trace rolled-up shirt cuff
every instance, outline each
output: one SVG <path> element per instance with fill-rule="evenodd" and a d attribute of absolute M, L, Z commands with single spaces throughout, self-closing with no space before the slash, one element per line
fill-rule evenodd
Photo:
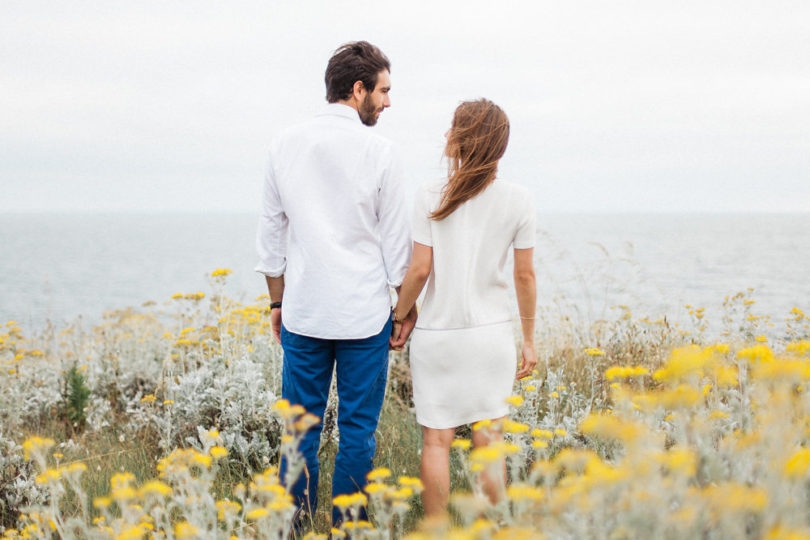
<path fill-rule="evenodd" d="M 401 286 L 405 276 L 407 269 L 406 269 L 394 276 L 389 276 L 387 281 L 390 288 L 395 288 Z"/>
<path fill-rule="evenodd" d="M 258 264 L 254 269 L 256 272 L 261 273 L 268 277 L 274 278 L 282 276 L 285 272 L 286 268 L 286 261 L 279 266 L 271 266 L 262 264 Z"/>

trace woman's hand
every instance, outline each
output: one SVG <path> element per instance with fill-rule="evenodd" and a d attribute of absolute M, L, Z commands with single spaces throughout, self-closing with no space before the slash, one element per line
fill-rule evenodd
<path fill-rule="evenodd" d="M 530 375 L 534 369 L 537 363 L 536 353 L 535 352 L 533 343 L 524 343 L 522 350 L 522 356 L 523 360 L 516 374 L 516 379 L 521 379 Z"/>
<path fill-rule="evenodd" d="M 389 348 L 398 351 L 402 350 L 409 336 L 414 329 L 417 318 L 417 311 L 415 306 L 412 307 L 403 321 L 395 321 L 392 326 L 392 334 L 389 343 Z"/>

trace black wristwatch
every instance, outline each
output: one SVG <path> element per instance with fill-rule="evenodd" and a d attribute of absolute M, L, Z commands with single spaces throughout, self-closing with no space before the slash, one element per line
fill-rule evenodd
<path fill-rule="evenodd" d="M 270 305 L 270 309 L 273 310 L 271 309 L 281 308 L 282 306 L 282 302 L 280 301 L 276 302 L 272 302 Z"/>

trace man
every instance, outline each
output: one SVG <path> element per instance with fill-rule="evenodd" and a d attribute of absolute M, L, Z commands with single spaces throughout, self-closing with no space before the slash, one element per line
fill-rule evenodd
<path fill-rule="evenodd" d="M 375 433 L 386 387 L 389 345 L 401 349 L 415 322 L 415 310 L 408 314 L 402 334 L 391 338 L 390 288 L 400 286 L 410 260 L 410 230 L 403 194 L 403 180 L 390 142 L 368 130 L 390 104 L 390 64 L 386 56 L 372 44 L 362 41 L 342 45 L 329 60 L 325 76 L 328 104 L 317 116 L 288 130 L 272 142 L 256 246 L 260 261 L 255 270 L 265 274 L 271 301 L 271 322 L 275 337 L 283 346 L 282 396 L 321 418 L 326 406 L 332 371 L 336 368 L 340 441 L 333 480 L 333 496 L 357 492 L 364 487 L 376 448 Z M 308 468 L 290 490 L 303 511 L 315 511 L 319 468 L 317 455 L 322 422 L 306 434 L 300 448 Z M 340 515 L 335 509 L 332 517 L 336 522 Z M 282 459 L 282 480 L 287 465 Z"/>

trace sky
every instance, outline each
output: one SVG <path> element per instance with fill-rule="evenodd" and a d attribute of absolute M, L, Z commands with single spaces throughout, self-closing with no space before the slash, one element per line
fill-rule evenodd
<path fill-rule="evenodd" d="M 511 139 L 498 176 L 530 187 L 539 212 L 810 212 L 810 2 L 785 0 L 491 1 L 376 2 L 332 0 L 61 2 L 3 0 L 0 4 L 0 212 L 257 212 L 269 141 L 285 127 L 309 117 L 324 105 L 323 71 L 331 54 L 342 43 L 363 38 L 379 46 L 392 61 L 392 107 L 383 112 L 374 130 L 394 141 L 405 160 L 409 195 L 421 183 L 443 177 L 442 138 L 460 100 L 486 97 L 498 103 L 511 118 Z"/>

